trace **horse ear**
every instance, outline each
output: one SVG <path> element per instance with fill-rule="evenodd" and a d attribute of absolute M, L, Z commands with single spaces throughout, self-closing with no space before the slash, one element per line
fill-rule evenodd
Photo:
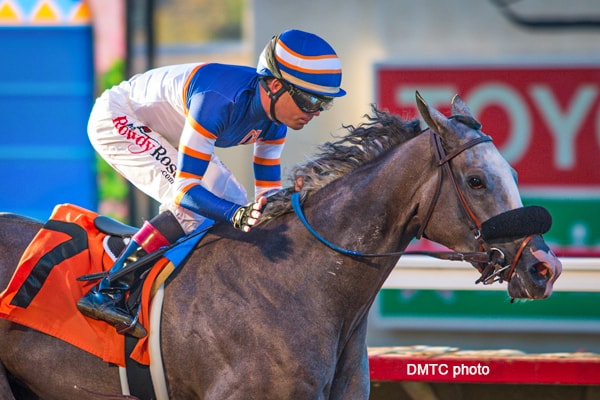
<path fill-rule="evenodd" d="M 435 132 L 441 135 L 447 130 L 448 123 L 448 119 L 440 112 L 434 108 L 430 107 L 423 98 L 417 90 L 415 93 L 416 97 L 416 101 L 419 112 L 427 125 Z"/>
<path fill-rule="evenodd" d="M 453 115 L 461 115 L 469 117 L 475 120 L 477 120 L 476 119 L 470 109 L 458 94 L 456 94 L 453 98 L 451 104 L 451 111 Z"/>

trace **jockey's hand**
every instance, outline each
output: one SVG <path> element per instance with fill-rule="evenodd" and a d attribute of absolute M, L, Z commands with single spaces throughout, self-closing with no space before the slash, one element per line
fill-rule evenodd
<path fill-rule="evenodd" d="M 241 230 L 245 232 L 249 232 L 254 225 L 256 225 L 259 219 L 262 215 L 262 211 L 265 206 L 267 202 L 266 197 L 262 196 L 255 202 L 253 202 L 245 206 L 240 207 L 234 214 L 232 221 L 234 228 Z"/>

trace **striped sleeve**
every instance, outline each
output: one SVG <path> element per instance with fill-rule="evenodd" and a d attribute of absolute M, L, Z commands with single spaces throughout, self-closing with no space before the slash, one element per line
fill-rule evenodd
<path fill-rule="evenodd" d="M 215 195 L 205 188 L 201 183 L 213 153 L 216 137 L 197 123 L 188 117 L 180 143 L 178 155 L 178 169 L 175 180 L 176 195 L 174 201 L 178 205 L 199 214 L 217 221 L 231 222 L 234 213 L 241 205 L 230 202 Z"/>
<path fill-rule="evenodd" d="M 191 183 L 200 181 L 203 177 L 207 169 L 214 150 L 216 136 L 198 123 L 188 116 L 181 137 L 178 152 L 178 170 L 176 176 L 176 187 L 179 189 L 188 185 Z"/>
<path fill-rule="evenodd" d="M 195 184 L 190 184 L 179 192 L 176 201 L 178 205 L 194 212 L 217 221 L 227 222 L 231 223 L 234 215 L 236 211 L 241 205 L 229 201 L 221 198 L 215 195 L 202 186 Z"/>
<path fill-rule="evenodd" d="M 207 99 L 204 94 L 195 97 L 190 103 L 178 150 L 177 171 L 174 184 L 174 203 L 199 214 L 220 221 L 230 221 L 232 214 L 239 206 L 218 197 L 207 190 L 201 183 L 213 154 L 218 132 L 223 123 L 223 116 L 228 114 L 228 103 L 221 97 Z"/>
<path fill-rule="evenodd" d="M 272 190 L 278 190 L 282 188 L 281 173 L 281 156 L 285 141 L 285 137 L 272 140 L 260 140 L 255 143 L 254 148 L 254 153 L 253 162 L 255 181 L 255 197 L 257 198 L 266 193 Z"/>

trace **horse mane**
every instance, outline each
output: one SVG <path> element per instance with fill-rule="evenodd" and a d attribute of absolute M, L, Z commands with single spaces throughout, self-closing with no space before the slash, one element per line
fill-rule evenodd
<path fill-rule="evenodd" d="M 420 123 L 418 119 L 405 120 L 396 115 L 378 109 L 375 105 L 371 105 L 373 115 L 363 115 L 368 120 L 356 126 L 352 125 L 341 125 L 348 131 L 346 135 L 339 137 L 336 141 L 324 143 L 318 147 L 318 152 L 306 161 L 292 168 L 289 179 L 293 182 L 302 181 L 302 186 L 300 190 L 302 200 L 333 181 L 362 165 L 374 159 L 400 144 L 405 142 L 421 133 Z M 263 214 L 263 220 L 270 219 L 291 211 L 290 196 L 295 191 L 293 187 L 287 187 L 269 197 L 268 204 Z"/>

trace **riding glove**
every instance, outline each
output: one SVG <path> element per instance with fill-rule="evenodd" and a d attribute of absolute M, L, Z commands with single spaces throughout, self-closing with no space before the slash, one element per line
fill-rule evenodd
<path fill-rule="evenodd" d="M 249 232 L 253 226 L 257 224 L 259 219 L 262 215 L 262 211 L 267 202 L 266 197 L 262 196 L 255 202 L 250 203 L 246 206 L 243 206 L 237 209 L 234 214 L 232 218 L 232 223 L 235 228 L 241 230 L 245 232 Z"/>

